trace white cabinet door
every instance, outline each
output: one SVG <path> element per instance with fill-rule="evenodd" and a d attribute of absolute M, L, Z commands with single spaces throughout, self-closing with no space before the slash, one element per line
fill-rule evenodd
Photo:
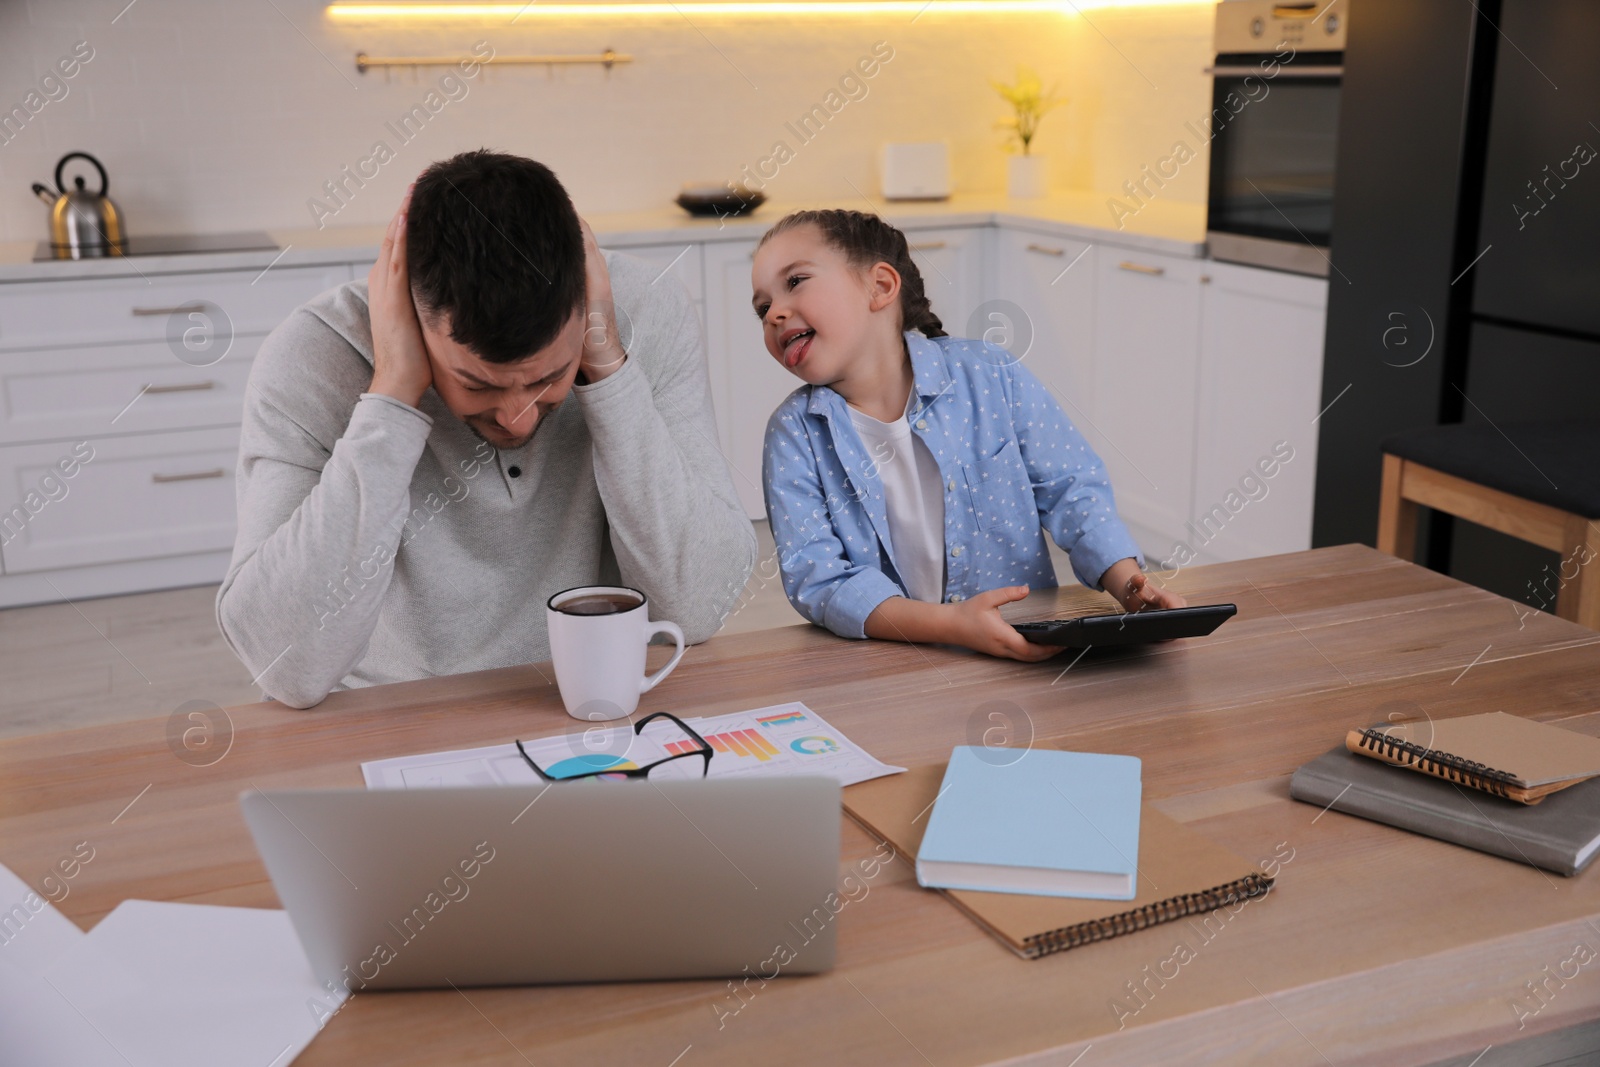
<path fill-rule="evenodd" d="M 0 349 L 35 348 L 141 341 L 168 341 L 176 358 L 203 359 L 214 345 L 235 335 L 268 333 L 297 307 L 322 292 L 351 279 L 350 264 L 325 266 L 204 272 L 134 278 L 78 279 L 0 284 Z"/>
<path fill-rule="evenodd" d="M 6 572 L 15 573 L 231 549 L 235 527 L 235 469 L 239 435 L 237 427 L 95 439 L 87 442 L 15 445 L 0 448 L 0 533 Z"/>
<path fill-rule="evenodd" d="M 908 246 L 924 282 L 924 292 L 947 333 L 959 337 L 969 336 L 984 298 L 984 244 L 988 227 L 960 227 L 952 228 L 906 231 Z"/>
<path fill-rule="evenodd" d="M 1186 542 L 1202 564 L 1308 549 L 1310 545 L 1317 444 L 1317 425 L 1321 392 L 1327 280 L 1222 263 L 1207 263 L 1208 284 L 1202 287 L 1199 402 L 1197 425 L 1194 522 Z"/>
<path fill-rule="evenodd" d="M 765 349 L 760 323 L 751 308 L 751 264 L 756 241 L 708 243 L 704 248 L 708 358 L 714 401 L 724 452 L 732 472 L 734 484 L 749 516 L 755 520 L 765 516 L 761 479 L 762 446 L 767 420 L 782 400 L 802 383 L 778 365 Z"/>
<path fill-rule="evenodd" d="M 1003 227 L 996 236 L 996 271 L 999 292 L 984 303 L 979 337 L 1004 346 L 1049 388 L 1075 425 L 1088 434 L 1093 417 L 1090 401 L 1092 391 L 1095 247 L 1080 241 L 1052 237 Z"/>
<path fill-rule="evenodd" d="M 704 287 L 702 273 L 701 246 L 693 241 L 671 244 L 638 245 L 634 246 L 605 244 L 602 249 L 620 252 L 644 260 L 654 268 L 657 279 L 669 272 L 683 282 L 689 293 L 691 300 L 699 302 L 704 300 Z"/>
<path fill-rule="evenodd" d="M 1192 512 L 1195 427 L 1201 261 L 1102 247 L 1096 257 L 1095 351 L 1093 373 L 1093 423 L 1084 431 L 1108 467 L 1120 514 L 1132 525 L 1148 555 L 1161 556 L 1181 536 Z"/>
<path fill-rule="evenodd" d="M 244 392 L 253 359 L 263 339 L 259 336 L 235 337 L 225 356 L 206 366 L 181 363 L 164 342 L 93 346 L 79 349 L 0 351 L 0 443 L 90 438 L 114 434 L 240 424 Z"/>

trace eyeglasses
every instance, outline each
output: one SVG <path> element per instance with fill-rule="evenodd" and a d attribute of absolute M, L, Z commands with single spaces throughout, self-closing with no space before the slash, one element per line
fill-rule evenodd
<path fill-rule="evenodd" d="M 673 754 L 641 767 L 615 765 L 595 770 L 553 775 L 540 768 L 529 755 L 520 740 L 515 741 L 517 749 L 530 768 L 544 781 L 552 782 L 603 777 L 649 778 L 654 771 L 677 760 L 703 758 L 701 777 L 708 776 L 713 749 L 699 734 L 680 719 L 668 712 L 657 712 L 640 719 L 633 727 L 634 736 L 640 735 L 647 724 L 658 719 L 664 719 L 676 725 L 686 735 L 685 739 L 668 742 L 664 747 Z M 588 762 L 591 757 L 577 756 L 560 763 Z"/>

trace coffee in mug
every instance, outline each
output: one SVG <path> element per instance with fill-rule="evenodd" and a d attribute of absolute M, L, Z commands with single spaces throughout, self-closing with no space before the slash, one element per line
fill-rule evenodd
<path fill-rule="evenodd" d="M 563 702 L 570 715 L 585 722 L 625 718 L 636 710 L 641 694 L 654 687 L 674 669 L 685 651 L 682 629 L 670 621 L 649 621 L 647 599 L 642 592 L 627 587 L 585 586 L 559 592 L 547 601 L 547 621 L 552 661 Z M 646 645 L 657 632 L 671 636 L 677 648 L 670 660 L 653 674 L 645 674 Z"/>
<path fill-rule="evenodd" d="M 590 593 L 574 596 L 559 603 L 555 609 L 567 615 L 589 616 L 614 614 L 627 611 L 637 607 L 643 602 L 642 597 L 629 591 L 625 593 Z"/>

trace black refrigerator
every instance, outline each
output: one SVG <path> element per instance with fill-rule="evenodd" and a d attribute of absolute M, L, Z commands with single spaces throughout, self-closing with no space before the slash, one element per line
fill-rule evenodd
<path fill-rule="evenodd" d="M 1321 419 L 1313 544 L 1375 541 L 1383 437 L 1405 429 L 1462 421 L 1511 428 L 1519 421 L 1600 417 L 1600 2 L 1584 0 L 1343 0 L 1361 8 L 1350 24 L 1341 110 L 1330 256 L 1349 281 L 1331 278 L 1322 403 L 1333 405 Z M 1424 524 L 1422 561 L 1461 579 L 1527 603 L 1540 603 L 1539 586 L 1559 565 L 1555 554 L 1462 521 L 1435 515 Z"/>

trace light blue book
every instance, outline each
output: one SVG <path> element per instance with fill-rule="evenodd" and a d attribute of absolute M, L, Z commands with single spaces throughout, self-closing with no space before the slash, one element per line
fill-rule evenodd
<path fill-rule="evenodd" d="M 1128 901 L 1135 898 L 1142 791 L 1140 759 L 1127 756 L 1030 749 L 1018 756 L 1016 750 L 961 746 L 954 748 L 916 860 L 918 884 L 927 887 Z"/>

